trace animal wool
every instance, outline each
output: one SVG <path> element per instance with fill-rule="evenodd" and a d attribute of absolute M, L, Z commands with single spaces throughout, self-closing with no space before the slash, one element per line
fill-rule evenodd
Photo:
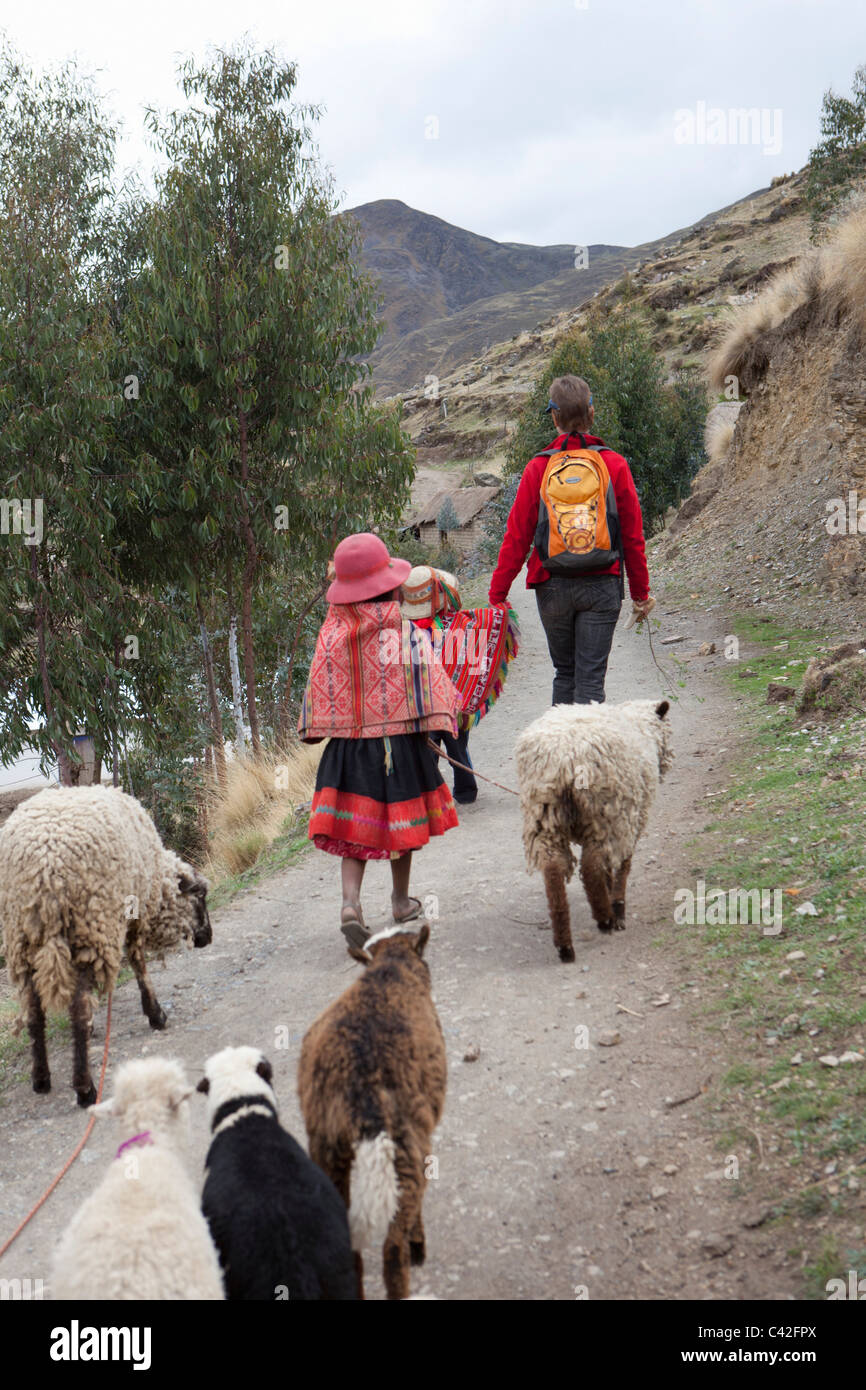
<path fill-rule="evenodd" d="M 528 872 L 540 871 L 544 874 L 555 944 L 563 961 L 574 961 L 565 886 L 577 865 L 573 845 L 582 846 L 580 871 L 596 924 L 602 932 L 625 929 L 625 892 L 633 851 L 646 826 L 658 784 L 672 763 L 667 701 L 638 700 L 620 704 L 556 705 L 533 723 L 518 738 L 516 753 L 523 818 L 523 842 Z"/>

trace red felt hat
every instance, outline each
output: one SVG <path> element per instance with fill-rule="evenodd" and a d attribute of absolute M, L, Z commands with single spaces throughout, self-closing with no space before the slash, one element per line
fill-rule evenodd
<path fill-rule="evenodd" d="M 327 602 L 334 604 L 360 602 L 396 588 L 404 582 L 411 570 L 411 563 L 390 556 L 384 543 L 377 535 L 370 533 L 358 533 L 341 540 L 334 553 L 333 561 L 336 577 L 326 592 Z"/>

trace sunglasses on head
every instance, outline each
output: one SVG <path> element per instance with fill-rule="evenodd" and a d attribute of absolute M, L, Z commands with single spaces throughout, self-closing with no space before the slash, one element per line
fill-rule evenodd
<path fill-rule="evenodd" d="M 559 411 L 560 407 L 550 398 L 548 404 L 543 413 L 547 414 L 553 411 Z M 592 394 L 590 394 L 588 405 L 592 407 L 593 401 Z"/>

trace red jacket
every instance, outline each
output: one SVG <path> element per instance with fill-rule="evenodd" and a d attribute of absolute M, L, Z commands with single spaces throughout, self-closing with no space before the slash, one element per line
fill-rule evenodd
<path fill-rule="evenodd" d="M 534 544 L 534 537 L 538 521 L 541 483 L 549 458 L 538 454 L 525 467 L 509 517 L 489 591 L 491 603 L 506 602 L 510 587 L 522 568 L 531 547 L 527 571 L 526 588 L 533 588 L 549 579 L 550 573 L 543 567 Z M 611 478 L 616 500 L 630 594 L 635 602 L 649 597 L 649 580 L 640 504 L 628 463 L 621 455 L 605 449 L 603 457 Z M 587 574 L 620 574 L 620 564 L 618 559 L 608 568 L 583 572 Z M 586 445 L 591 448 L 601 443 L 599 437 L 585 433 Z M 567 438 L 563 433 L 553 441 L 550 447 L 563 447 Z"/>

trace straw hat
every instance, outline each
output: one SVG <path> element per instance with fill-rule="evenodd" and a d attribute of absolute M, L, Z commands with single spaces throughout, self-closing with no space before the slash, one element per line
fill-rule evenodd
<path fill-rule="evenodd" d="M 327 602 L 334 604 L 360 602 L 397 588 L 402 584 L 411 571 L 409 562 L 390 556 L 382 539 L 373 533 L 359 533 L 345 538 L 336 548 L 332 561 L 336 577 L 327 590 Z"/>
<path fill-rule="evenodd" d="M 431 617 L 444 609 L 459 611 L 461 604 L 456 578 L 448 572 L 427 566 L 415 566 L 403 583 L 403 599 L 401 610 L 404 617 L 413 620 Z"/>

